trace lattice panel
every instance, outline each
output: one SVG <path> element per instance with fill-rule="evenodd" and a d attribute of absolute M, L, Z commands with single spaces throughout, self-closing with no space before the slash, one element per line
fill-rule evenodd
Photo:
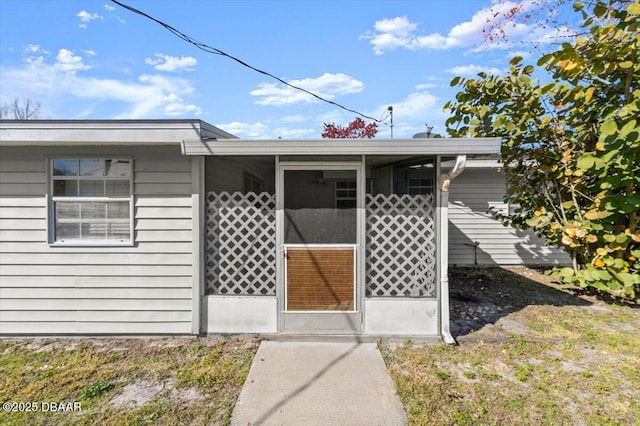
<path fill-rule="evenodd" d="M 381 296 L 389 296 L 436 297 L 436 269 L 434 212 L 432 195 L 402 195 L 366 194 L 366 292 L 368 297 Z"/>
<path fill-rule="evenodd" d="M 207 196 L 207 219 L 205 248 L 207 293 L 223 295 L 274 295 L 276 286 L 275 196 L 268 193 L 209 192 Z"/>

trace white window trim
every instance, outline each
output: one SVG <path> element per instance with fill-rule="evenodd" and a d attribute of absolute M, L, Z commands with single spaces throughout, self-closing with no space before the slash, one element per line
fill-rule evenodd
<path fill-rule="evenodd" d="M 52 247 L 131 247 L 135 245 L 134 213 L 135 209 L 134 184 L 134 162 L 133 157 L 117 155 L 111 156 L 102 156 L 71 155 L 67 156 L 48 157 L 46 170 L 47 176 L 47 232 L 48 244 Z M 55 202 L 69 202 L 71 201 L 92 202 L 121 202 L 125 201 L 129 202 L 129 240 L 124 241 L 108 240 L 79 240 L 55 241 L 56 226 L 55 221 Z M 78 160 L 94 159 L 99 160 L 116 159 L 129 160 L 131 169 L 129 178 L 121 178 L 113 177 L 109 180 L 118 180 L 129 181 L 129 197 L 82 197 L 54 196 L 54 180 L 80 180 L 79 178 L 67 178 L 63 176 L 54 179 L 53 172 L 54 168 L 53 165 L 55 160 L 63 160 L 61 159 Z M 84 176 L 82 180 L 108 180 L 103 176 Z"/>

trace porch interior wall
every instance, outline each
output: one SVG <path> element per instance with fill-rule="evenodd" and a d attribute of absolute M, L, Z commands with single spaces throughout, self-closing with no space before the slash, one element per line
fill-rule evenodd
<path fill-rule="evenodd" d="M 244 191 L 244 173 L 246 172 L 262 180 L 265 185 L 265 191 L 271 194 L 275 193 L 275 171 L 274 159 L 270 163 L 270 158 L 266 157 L 216 157 L 208 156 L 205 160 L 205 188 L 207 193 L 212 191 L 218 193 L 225 191 L 231 193 Z"/>

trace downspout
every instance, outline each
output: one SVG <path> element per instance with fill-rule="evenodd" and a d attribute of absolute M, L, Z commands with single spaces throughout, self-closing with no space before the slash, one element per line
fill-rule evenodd
<path fill-rule="evenodd" d="M 453 169 L 447 173 L 440 174 L 438 178 L 439 206 L 438 204 L 439 216 L 439 234 L 440 238 L 439 250 L 440 294 L 440 333 L 442 338 L 446 344 L 453 345 L 457 344 L 450 331 L 449 296 L 448 265 L 448 210 L 449 190 L 450 182 L 463 172 L 466 162 L 466 155 L 457 155 Z"/>

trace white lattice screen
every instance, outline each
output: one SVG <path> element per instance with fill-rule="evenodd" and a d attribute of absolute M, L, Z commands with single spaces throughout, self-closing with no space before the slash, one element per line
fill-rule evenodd
<path fill-rule="evenodd" d="M 205 246 L 206 266 L 206 286 L 208 294 L 235 295 L 274 295 L 276 286 L 275 196 L 268 193 L 210 192 L 207 195 L 206 238 Z"/>
<path fill-rule="evenodd" d="M 432 195 L 402 195 L 366 194 L 366 289 L 367 297 L 390 296 L 436 297 L 436 272 L 434 211 Z"/>

